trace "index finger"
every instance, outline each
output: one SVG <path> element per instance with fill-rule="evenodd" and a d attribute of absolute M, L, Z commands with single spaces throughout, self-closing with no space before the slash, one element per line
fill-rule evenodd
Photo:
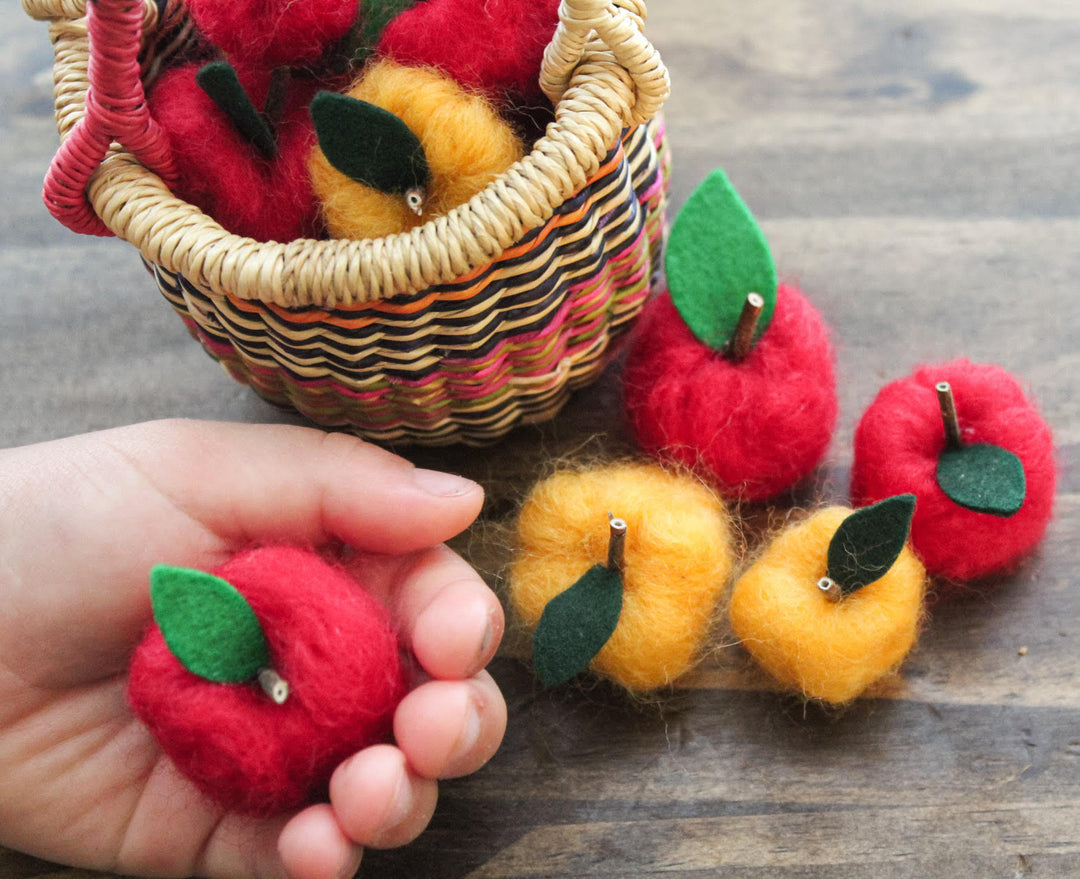
<path fill-rule="evenodd" d="M 406 460 L 351 435 L 283 425 L 255 425 L 174 421 L 145 425 L 143 431 L 119 432 L 111 440 L 154 469 L 156 486 L 184 511 L 230 543 L 285 541 L 317 545 L 335 539 L 361 549 L 396 555 L 436 545 L 463 531 L 475 518 L 483 504 L 483 491 L 478 484 L 458 476 L 414 467 Z"/>

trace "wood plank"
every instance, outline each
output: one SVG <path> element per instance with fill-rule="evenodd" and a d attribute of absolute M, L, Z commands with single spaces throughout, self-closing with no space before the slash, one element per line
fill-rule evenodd
<path fill-rule="evenodd" d="M 900 861 L 917 871 L 925 861 L 957 863 L 974 859 L 990 864 L 1016 862 L 1023 851 L 1055 849 L 1055 854 L 1080 855 L 1080 844 L 1065 842 L 1080 816 L 1074 803 L 1039 807 L 1029 804 L 1007 804 L 973 815 L 976 832 L 957 841 L 940 806 L 905 809 L 815 809 L 807 813 L 782 813 L 759 816 L 649 821 L 647 838 L 635 846 L 627 842 L 642 835 L 638 824 L 594 821 L 582 825 L 544 828 L 531 833 L 470 876 L 480 879 L 535 875 L 613 876 L 632 870 L 636 876 L 735 867 L 784 868 L 833 866 L 838 848 L 843 847 L 846 860 L 868 865 Z"/>
<path fill-rule="evenodd" d="M 511 731 L 499 758 L 498 780 L 490 770 L 454 784 L 449 795 L 464 802 L 433 827 L 431 848 L 377 860 L 392 875 L 408 875 L 460 835 L 473 855 L 476 837 L 493 841 L 498 854 L 475 867 L 475 876 L 552 876 L 686 874 L 719 866 L 767 870 L 819 868 L 858 864 L 877 875 L 878 864 L 902 865 L 908 876 L 943 876 L 941 864 L 981 863 L 986 869 L 961 875 L 1010 876 L 1019 858 L 1034 853 L 1069 857 L 1056 864 L 1076 864 L 1077 708 L 1064 709 L 866 701 L 841 715 L 803 707 L 791 698 L 716 691 L 687 694 L 677 705 L 632 707 L 601 686 L 584 697 L 566 691 L 523 695 L 513 708 L 521 720 Z M 500 683 L 511 693 L 533 686 L 524 671 L 500 666 Z M 455 875 L 456 853 L 433 864 Z M 509 785 L 518 792 L 513 803 L 502 798 Z"/>
<path fill-rule="evenodd" d="M 650 876 L 815 879 L 938 877 L 1072 877 L 1080 874 L 1080 592 L 1075 588 L 1080 552 L 1080 312 L 1074 287 L 1080 270 L 1080 5 L 1072 0 L 842 0 L 656 1 L 650 10 L 649 33 L 670 65 L 674 91 L 665 111 L 675 170 L 671 201 L 676 209 L 710 168 L 724 165 L 763 222 L 783 275 L 798 281 L 832 326 L 837 347 L 842 416 L 825 465 L 810 483 L 773 507 L 744 509 L 748 551 L 791 509 L 846 500 L 854 425 L 881 385 L 921 363 L 962 355 L 1003 364 L 1031 386 L 1058 439 L 1061 474 L 1055 519 L 1041 548 L 1014 573 L 994 579 L 985 595 L 935 611 L 903 671 L 845 712 L 828 712 L 779 693 L 736 643 L 720 614 L 710 655 L 664 699 L 631 700 L 611 686 L 588 681 L 545 692 L 525 664 L 529 638 L 513 626 L 493 671 L 510 704 L 510 727 L 503 748 L 483 772 L 443 784 L 441 805 L 427 834 L 403 850 L 366 853 L 362 877 Z M 189 338 L 125 243 L 77 238 L 49 218 L 40 201 L 41 178 L 53 148 L 47 29 L 11 3 L 0 6 L 0 162 L 6 170 L 0 201 L 0 445 L 10 445 L 167 415 L 250 421 L 297 421 L 230 380 Z M 489 493 L 484 515 L 455 545 L 499 590 L 513 549 L 512 522 L 525 491 L 560 458 L 608 458 L 635 452 L 622 417 L 617 363 L 549 424 L 519 429 L 492 450 L 404 450 L 419 465 L 455 469 L 481 481 Z M 2 879 L 89 879 L 92 874 L 0 849 Z"/>

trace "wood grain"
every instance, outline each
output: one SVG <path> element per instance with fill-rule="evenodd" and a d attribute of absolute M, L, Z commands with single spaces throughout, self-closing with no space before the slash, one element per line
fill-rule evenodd
<path fill-rule="evenodd" d="M 520 656 L 524 641 L 513 631 L 493 670 L 511 705 L 507 741 L 489 766 L 471 778 L 447 783 L 431 829 L 415 844 L 393 852 L 367 852 L 362 877 L 708 876 L 743 877 L 1066 877 L 1080 875 L 1080 597 L 1080 511 L 1076 467 L 1080 462 L 1080 308 L 1075 286 L 1080 264 L 1080 6 L 1068 0 L 839 0 L 828 4 L 806 0 L 656 0 L 648 29 L 672 70 L 673 94 L 665 114 L 676 167 L 672 196 L 677 207 L 709 169 L 722 164 L 762 220 L 784 276 L 796 279 L 835 329 L 842 415 L 828 460 L 813 482 L 777 508 L 846 499 L 853 426 L 880 386 L 922 362 L 963 356 L 1000 363 L 1030 384 L 1058 438 L 1061 475 L 1056 517 L 1040 551 L 983 597 L 938 610 L 902 674 L 844 713 L 830 713 L 777 694 L 719 624 L 714 651 L 678 692 L 662 700 L 636 704 L 601 683 L 541 692 Z M 153 289 L 135 254 L 118 242 L 80 239 L 53 223 L 39 203 L 40 178 L 55 144 L 47 82 L 50 53 L 45 30 L 10 4 L 0 8 L 0 160 L 7 170 L 0 216 L 0 444 L 11 445 L 166 415 L 253 421 L 295 421 L 233 383 L 198 349 Z M 604 458 L 633 450 L 620 415 L 618 364 L 551 424 L 517 431 L 492 450 L 405 451 L 418 463 L 463 471 L 483 482 L 490 496 L 483 519 L 455 544 L 499 587 L 515 510 L 528 486 L 560 456 Z M 73 879 L 90 875 L 0 849 L 2 879 Z M 768 515 L 757 509 L 746 532 L 752 548 Z"/>

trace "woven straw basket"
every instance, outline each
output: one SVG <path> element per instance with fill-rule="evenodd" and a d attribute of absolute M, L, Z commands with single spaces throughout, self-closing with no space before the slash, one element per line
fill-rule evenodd
<path fill-rule="evenodd" d="M 270 401 L 294 408 L 321 426 L 343 427 L 377 441 L 433 444 L 490 442 L 516 425 L 550 419 L 569 395 L 599 375 L 617 338 L 640 311 L 659 263 L 668 160 L 658 110 L 668 92 L 667 73 L 644 33 L 645 0 L 563 0 L 559 26 L 544 56 L 541 85 L 556 104 L 555 120 L 527 156 L 468 203 L 405 234 L 378 239 L 263 243 L 231 234 L 195 207 L 171 195 L 171 158 L 164 135 L 147 113 L 143 90 L 165 63 L 192 39 L 192 26 L 179 0 L 22 0 L 29 15 L 50 22 L 55 55 L 55 118 L 63 141 L 46 179 L 45 200 L 54 215 L 75 231 L 120 237 L 137 247 L 161 290 L 211 356 Z"/>

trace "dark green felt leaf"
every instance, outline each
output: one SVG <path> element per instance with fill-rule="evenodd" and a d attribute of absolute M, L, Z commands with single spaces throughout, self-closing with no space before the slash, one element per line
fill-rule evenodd
<path fill-rule="evenodd" d="M 570 588 L 556 596 L 546 605 L 534 634 L 534 661 L 538 676 L 546 686 L 555 686 L 568 680 L 585 669 L 610 638 L 617 625 L 622 608 L 623 582 L 620 572 L 599 564 L 593 566 Z"/>
<path fill-rule="evenodd" d="M 755 339 L 767 329 L 775 308 L 777 289 L 777 273 L 766 239 L 751 212 L 721 169 L 710 173 L 690 197 L 676 218 L 667 243 L 665 268 L 672 301 L 689 328 L 700 341 L 716 350 L 723 350 L 731 339 L 748 294 L 754 291 L 763 297 L 764 304 L 755 333 Z"/>
<path fill-rule="evenodd" d="M 228 581 L 201 571 L 157 564 L 151 571 L 151 598 L 154 617 L 170 650 L 188 671 L 215 682 L 238 682 L 253 679 L 260 669 L 270 664 L 267 644 L 259 621 L 245 598 Z"/>
<path fill-rule="evenodd" d="M 1026 477 L 1022 462 L 1013 452 L 994 444 L 980 443 L 954 449 L 948 448 L 940 455 L 936 470 L 937 483 L 948 497 L 959 505 L 971 510 L 1003 517 L 1010 517 L 1020 510 L 1026 496 Z"/>
<path fill-rule="evenodd" d="M 837 583 L 845 596 L 877 580 L 889 571 L 906 544 L 915 507 L 916 497 L 910 493 L 889 498 L 855 511 L 843 521 L 831 540 L 828 550 L 827 576 Z"/>
<path fill-rule="evenodd" d="M 336 169 L 357 182 L 390 194 L 404 194 L 410 189 L 426 187 L 429 171 L 424 150 L 418 138 L 399 117 L 380 107 L 345 95 L 322 90 L 313 99 L 311 109 L 320 147 L 328 160 Z"/>
<path fill-rule="evenodd" d="M 255 107 L 241 84 L 233 67 L 226 61 L 216 61 L 204 65 L 196 74 L 197 84 L 231 120 L 239 133 L 255 146 L 264 157 L 271 159 L 277 155 L 276 139 L 265 119 Z"/>

